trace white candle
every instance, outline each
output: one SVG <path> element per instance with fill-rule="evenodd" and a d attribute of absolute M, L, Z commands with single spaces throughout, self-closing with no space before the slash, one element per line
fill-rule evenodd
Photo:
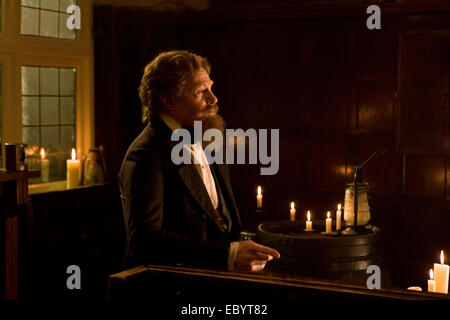
<path fill-rule="evenodd" d="M 49 159 L 47 159 L 45 158 L 46 154 L 44 148 L 41 148 L 40 152 L 41 158 L 40 162 L 41 172 L 41 182 L 48 182 L 49 180 Z"/>
<path fill-rule="evenodd" d="M 257 193 L 257 209 L 261 209 L 262 207 L 262 193 L 261 186 L 258 186 Z"/>
<path fill-rule="evenodd" d="M 295 218 L 296 210 L 294 206 L 294 202 L 291 202 L 290 216 L 290 220 L 293 221 L 295 221 Z"/>
<path fill-rule="evenodd" d="M 307 214 L 306 229 L 306 231 L 312 231 L 312 221 L 309 220 L 311 220 L 310 216 L 310 212 L 308 209 Z"/>
<path fill-rule="evenodd" d="M 444 256 L 443 251 L 441 251 L 440 260 L 441 264 L 435 263 L 434 266 L 434 276 L 436 284 L 436 292 L 441 293 L 448 293 L 449 273 L 449 265 L 444 264 Z"/>
<path fill-rule="evenodd" d="M 433 281 L 433 269 L 430 269 L 429 275 L 430 273 L 430 279 L 428 281 L 428 292 L 436 292 L 436 283 L 434 279 Z"/>
<path fill-rule="evenodd" d="M 330 217 L 330 211 L 327 212 L 326 227 L 326 233 L 331 233 L 332 231 L 332 221 Z"/>
<path fill-rule="evenodd" d="M 80 168 L 81 168 L 80 164 L 80 160 L 76 160 L 75 148 L 72 148 L 72 160 L 68 159 L 67 162 L 67 179 L 66 184 L 68 189 L 71 188 L 77 187 L 79 186 L 80 174 Z"/>
<path fill-rule="evenodd" d="M 341 214 L 342 216 L 341 209 L 341 204 L 338 204 L 338 209 L 336 213 L 336 229 L 338 232 L 341 228 Z"/>

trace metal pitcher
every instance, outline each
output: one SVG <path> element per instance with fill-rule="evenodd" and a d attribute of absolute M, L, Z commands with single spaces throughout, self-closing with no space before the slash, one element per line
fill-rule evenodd
<path fill-rule="evenodd" d="M 99 148 L 95 147 L 94 148 L 90 148 L 88 153 L 83 157 L 82 162 L 82 170 L 81 174 L 82 180 L 82 185 L 87 185 L 100 184 L 106 182 L 106 176 L 107 178 L 106 172 L 105 159 L 102 151 L 102 147 Z"/>

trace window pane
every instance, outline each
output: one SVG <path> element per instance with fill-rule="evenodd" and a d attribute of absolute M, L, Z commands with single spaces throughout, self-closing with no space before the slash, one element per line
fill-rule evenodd
<path fill-rule="evenodd" d="M 64 13 L 60 13 L 59 15 L 60 19 L 59 30 L 59 38 L 66 39 L 70 39 L 72 40 L 76 38 L 76 30 L 71 30 L 67 28 L 66 22 L 69 16 L 68 14 Z"/>
<path fill-rule="evenodd" d="M 45 9 L 56 10 L 57 11 L 59 7 L 59 1 L 57 0 L 40 0 L 40 7 L 41 9 Z"/>
<path fill-rule="evenodd" d="M 67 39 L 72 40 L 76 39 L 76 30 L 71 30 L 67 28 L 66 23 L 69 16 L 66 11 L 69 6 L 73 4 L 77 5 L 77 1 L 71 0 L 38 0 L 30 1 L 22 1 L 21 14 L 21 34 L 61 39 Z"/>
<path fill-rule="evenodd" d="M 78 2 L 75 0 L 60 0 L 60 11 L 62 12 L 66 12 L 68 7 L 73 4 L 75 4 Z"/>
<path fill-rule="evenodd" d="M 71 150 L 75 145 L 75 126 L 61 126 L 61 151 L 69 153 Z"/>
<path fill-rule="evenodd" d="M 39 98 L 37 97 L 28 97 L 24 96 L 23 98 L 22 96 L 22 123 L 25 125 L 39 125 Z"/>
<path fill-rule="evenodd" d="M 41 67 L 40 70 L 40 94 L 43 95 L 58 95 L 58 69 L 56 68 L 49 68 Z"/>
<path fill-rule="evenodd" d="M 75 122 L 75 98 L 73 97 L 62 97 L 61 96 L 60 101 L 61 124 L 74 124 Z"/>
<path fill-rule="evenodd" d="M 35 67 L 22 67 L 22 94 L 25 95 L 35 95 L 39 94 L 39 68 Z"/>
<path fill-rule="evenodd" d="M 41 125 L 57 125 L 59 122 L 59 116 L 58 112 L 59 106 L 58 108 L 59 98 L 57 97 L 41 97 Z"/>
<path fill-rule="evenodd" d="M 61 68 L 60 71 L 60 95 L 75 95 L 75 69 L 71 68 Z"/>
<path fill-rule="evenodd" d="M 40 15 L 40 35 L 43 36 L 47 37 L 58 38 L 58 15 L 60 15 L 56 12 L 41 10 Z"/>
<path fill-rule="evenodd" d="M 21 14 L 21 34 L 28 35 L 38 35 L 39 33 L 39 10 L 37 9 L 28 8 L 22 7 Z"/>
<path fill-rule="evenodd" d="M 59 151 L 58 142 L 58 126 L 42 126 L 41 129 L 41 146 L 49 150 L 49 153 L 53 153 Z"/>
<path fill-rule="evenodd" d="M 71 147 L 76 146 L 76 99 L 75 94 L 76 68 L 38 67 L 27 67 L 23 66 L 22 73 L 23 93 L 27 91 L 28 95 L 22 95 L 23 111 L 23 140 L 32 147 L 26 154 L 27 163 L 31 165 L 34 161 L 39 160 L 39 148 L 45 148 L 50 165 L 50 181 L 62 180 L 66 178 L 65 162 L 70 156 Z M 39 183 L 42 179 L 30 180 L 30 183 Z"/>
<path fill-rule="evenodd" d="M 36 148 L 40 145 L 39 140 L 39 127 L 29 127 L 23 126 L 22 131 L 23 136 L 23 140 L 27 145 L 28 143 L 28 147 L 36 146 Z"/>
<path fill-rule="evenodd" d="M 27 6 L 34 7 L 38 8 L 39 6 L 39 0 L 22 0 L 22 6 Z"/>

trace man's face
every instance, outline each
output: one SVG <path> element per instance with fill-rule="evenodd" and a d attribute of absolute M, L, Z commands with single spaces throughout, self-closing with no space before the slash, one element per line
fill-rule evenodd
<path fill-rule="evenodd" d="M 181 96 L 172 102 L 173 117 L 183 125 L 193 127 L 194 121 L 197 120 L 202 120 L 207 121 L 216 116 L 218 109 L 216 96 L 213 94 L 212 89 L 213 82 L 206 71 L 202 67 L 201 69 L 194 71 L 190 78 L 187 79 L 185 88 Z"/>

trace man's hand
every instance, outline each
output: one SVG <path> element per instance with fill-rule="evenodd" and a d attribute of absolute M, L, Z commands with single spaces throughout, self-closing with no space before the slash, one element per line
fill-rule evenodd
<path fill-rule="evenodd" d="M 250 240 L 240 241 L 239 247 L 234 265 L 234 271 L 259 271 L 264 269 L 266 262 L 271 260 L 274 258 L 278 259 L 280 256 L 279 252 L 269 247 L 258 244 Z"/>

